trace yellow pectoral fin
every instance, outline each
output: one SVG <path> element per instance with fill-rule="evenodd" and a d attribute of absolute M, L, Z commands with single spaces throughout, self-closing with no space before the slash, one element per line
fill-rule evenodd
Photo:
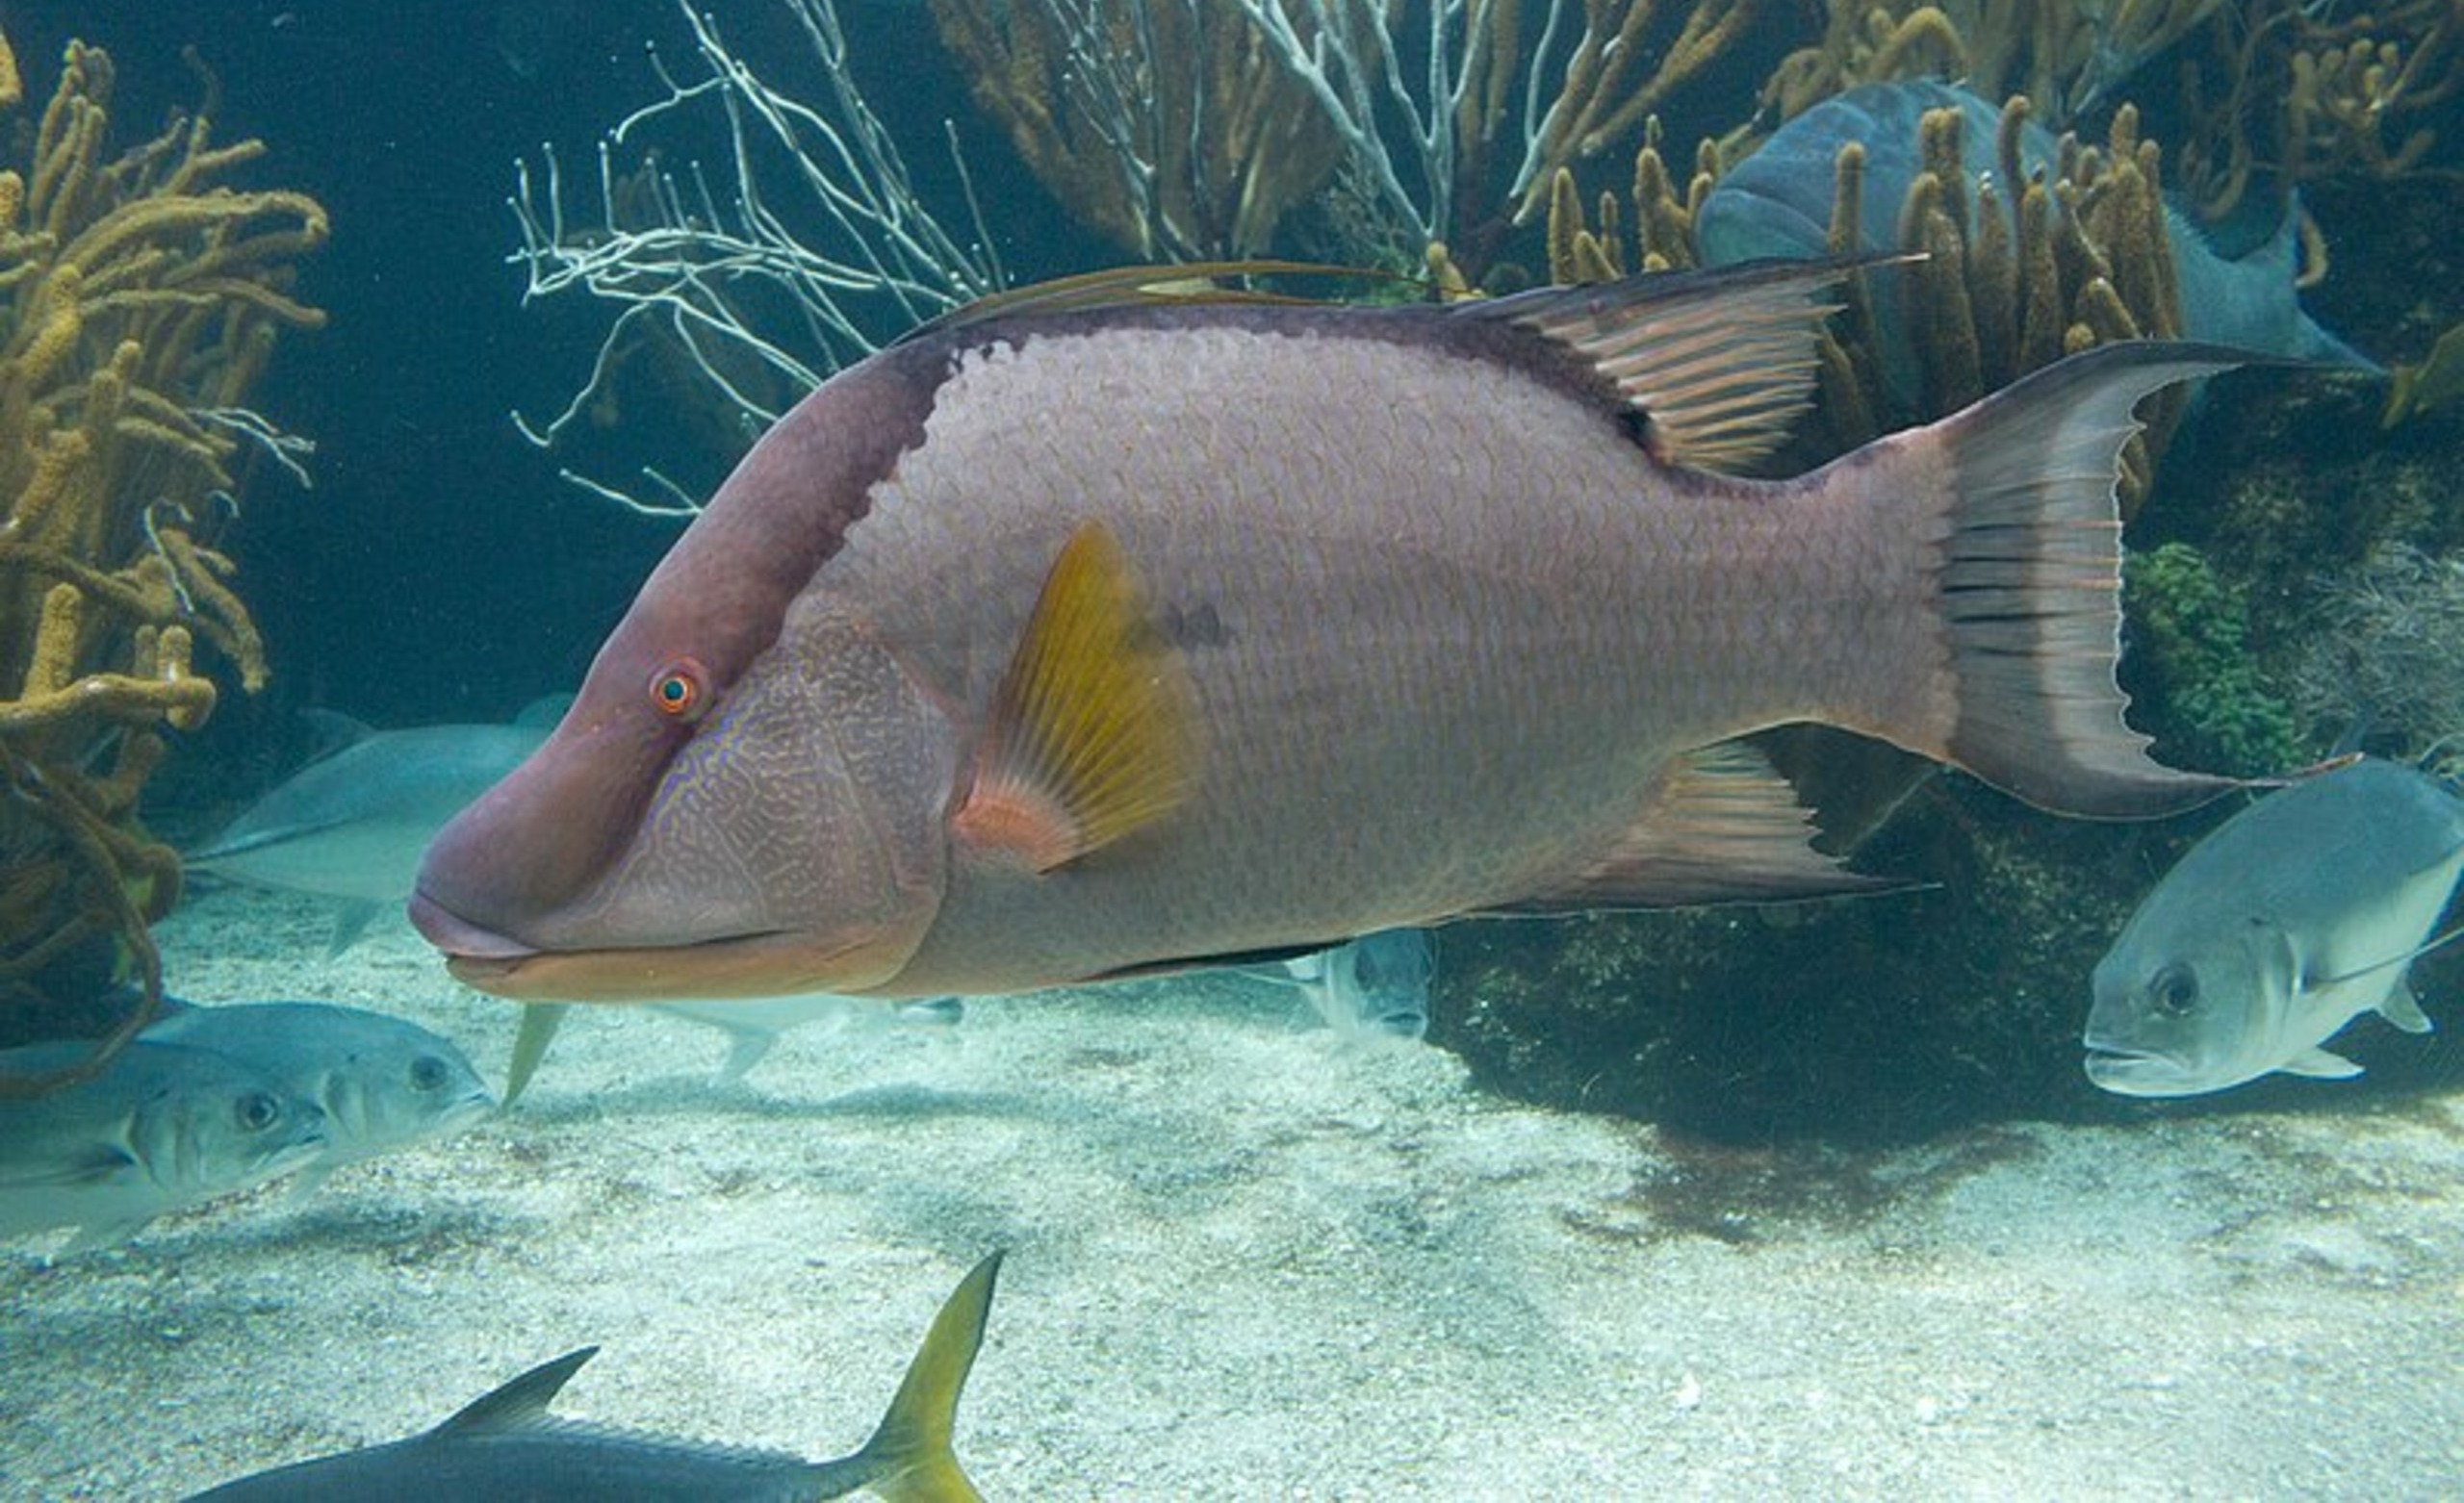
<path fill-rule="evenodd" d="M 970 788 L 953 819 L 958 835 L 978 849 L 1013 854 L 1038 873 L 1049 871 L 1162 819 L 1188 798 L 1195 783 L 1198 744 L 1195 696 L 1180 652 L 1150 626 L 1140 589 L 1116 542 L 1099 522 L 1078 528 L 1056 559 L 997 692 Z"/>

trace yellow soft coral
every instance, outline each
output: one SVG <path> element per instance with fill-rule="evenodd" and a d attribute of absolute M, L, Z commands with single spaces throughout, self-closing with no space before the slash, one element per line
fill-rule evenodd
<path fill-rule="evenodd" d="M 322 321 L 291 295 L 293 262 L 326 237 L 324 211 L 296 192 L 238 191 L 218 179 L 262 152 L 257 141 L 214 146 L 203 116 L 177 117 L 155 138 L 115 157 L 106 151 L 114 72 L 106 52 L 71 42 L 24 160 L 0 170 L 0 770 L 13 796 L 0 800 L 0 988 L 36 987 L 55 960 L 116 935 L 142 969 L 145 925 L 176 893 L 177 859 L 136 823 L 137 795 L 161 753 L 160 726 L 194 727 L 214 707 L 217 684 L 192 663 L 196 641 L 209 642 L 250 691 L 265 679 L 264 648 L 208 531 L 228 513 L 239 437 L 222 416 L 239 407 L 276 330 Z M 0 111 L 23 103 L 14 56 L 0 38 Z"/>

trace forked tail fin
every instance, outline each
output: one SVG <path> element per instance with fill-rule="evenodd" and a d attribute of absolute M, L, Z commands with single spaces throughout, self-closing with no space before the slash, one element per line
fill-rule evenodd
<path fill-rule="evenodd" d="M 957 1403 L 981 1343 L 1003 1253 L 994 1252 L 976 1265 L 947 1299 L 930 1328 L 886 1413 L 866 1444 L 850 1456 L 808 1468 L 813 1498 L 838 1497 L 861 1488 L 892 1503 L 981 1503 L 980 1496 L 954 1455 L 953 1435 Z"/>
<path fill-rule="evenodd" d="M 1945 420 L 1877 445 L 1863 481 L 1890 497 L 1886 505 L 1924 507 L 1938 539 L 1938 620 L 1953 698 L 1919 734 L 1903 740 L 1904 726 L 1877 727 L 1912 750 L 1954 763 L 2032 804 L 2068 815 L 2122 818 L 2160 815 L 2195 804 L 2236 785 L 2232 779 L 2167 769 L 2146 756 L 2147 738 L 2127 727 L 2116 674 L 2120 642 L 2118 471 L 2121 448 L 2139 429 L 2132 408 L 2151 392 L 2268 357 L 2195 344 L 2143 342 L 2102 345 L 2040 369 Z"/>

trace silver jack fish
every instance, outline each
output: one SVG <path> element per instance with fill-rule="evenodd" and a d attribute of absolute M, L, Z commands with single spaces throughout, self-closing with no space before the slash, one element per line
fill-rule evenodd
<path fill-rule="evenodd" d="M 2217 828 L 2182 858 L 2139 907 L 2093 974 L 2094 1000 L 2085 1033 L 2087 1074 L 2105 1090 L 2136 1096 L 2177 1096 L 2219 1090 L 2273 1072 L 2326 1078 L 2356 1076 L 2360 1067 L 2320 1046 L 2354 1017 L 2373 1010 L 2406 1032 L 2430 1031 L 2404 979 L 2464 871 L 2464 800 L 2422 772 L 2399 764 L 2368 759 L 2268 796 Z"/>
<path fill-rule="evenodd" d="M 312 1163 L 326 1147 L 324 1113 L 270 1076 L 209 1051 L 141 1039 L 127 1043 L 98 1075 L 55 1091 L 26 1098 L 0 1097 L 0 1237 L 65 1227 L 80 1229 L 65 1252 L 116 1244 L 157 1216 L 264 1183 Z M 33 1045 L 0 1052 L 0 1076 L 46 1075 L 85 1060 L 97 1046 L 82 1041 Z"/>
<path fill-rule="evenodd" d="M 458 1131 L 495 1109 L 496 1102 L 460 1050 L 451 1041 L 403 1019 L 356 1008 L 310 1002 L 180 1007 L 145 1030 L 142 1038 L 213 1051 L 274 1079 L 288 1093 L 316 1105 L 324 1114 L 325 1143 L 318 1161 L 299 1177 L 297 1194 L 311 1194 L 333 1169 Z"/>
<path fill-rule="evenodd" d="M 533 1499 L 648 1500 L 732 1499 L 822 1500 L 865 1490 L 893 1503 L 966 1503 L 981 1498 L 952 1452 L 952 1434 L 960 1393 L 980 1347 L 1002 1255 L 996 1252 L 971 1271 L 942 1306 L 872 1439 L 856 1452 L 830 1462 L 806 1463 L 796 1457 L 604 1427 L 552 1416 L 547 1406 L 598 1349 L 587 1346 L 540 1366 L 485 1394 L 424 1434 L 362 1450 L 311 1460 L 232 1481 L 196 1495 L 190 1503 L 370 1503 Z"/>
<path fill-rule="evenodd" d="M 652 1008 L 727 1032 L 730 1048 L 711 1083 L 716 1087 L 735 1086 L 769 1055 L 787 1031 L 823 1024 L 830 1035 L 854 1027 L 889 1026 L 948 1027 L 963 1017 L 963 1000 L 954 997 L 914 1000 L 897 1006 L 866 999 L 820 994 L 750 1000 L 688 1000 L 651 1004 Z M 504 1103 L 509 1108 L 521 1096 L 544 1060 L 569 1008 L 563 1004 L 544 1004 L 525 1009 L 507 1074 Z"/>
<path fill-rule="evenodd" d="M 411 894 L 423 849 L 457 811 L 515 768 L 542 743 L 564 696 L 532 706 L 513 725 L 439 725 L 375 732 L 347 722 L 359 739 L 303 768 L 261 798 L 210 843 L 183 854 L 185 866 L 246 884 L 326 899 L 336 905 L 328 955 L 339 955 L 356 940 L 376 912 L 398 907 Z"/>
<path fill-rule="evenodd" d="M 1324 952 L 1287 960 L 1269 979 L 1282 981 L 1302 990 L 1322 1024 L 1348 1039 L 1392 1037 L 1417 1040 L 1424 1036 L 1429 1023 L 1429 996 L 1435 977 L 1434 945 L 1424 930 L 1399 930 L 1365 935 Z"/>
<path fill-rule="evenodd" d="M 620 1000 L 811 991 L 911 996 L 1004 992 L 1205 961 L 1288 955 L 1370 931 L 1477 914 L 1795 897 L 1865 885 L 1812 852 L 1793 790 L 1733 737 L 1783 723 L 1816 720 L 1891 740 L 2063 813 L 2136 817 L 2184 807 L 2228 784 L 2155 766 L 2120 717 L 2115 472 L 2141 396 L 2242 362 L 2220 348 L 2122 344 L 2064 361 L 1935 425 L 1887 438 L 1796 480 L 1742 479 L 1808 401 L 1836 267 L 1769 264 L 1437 308 L 1158 302 L 1046 290 L 928 330 L 831 379 L 764 436 L 647 582 L 549 742 L 444 830 L 426 853 L 410 911 L 460 979 L 518 999 Z"/>

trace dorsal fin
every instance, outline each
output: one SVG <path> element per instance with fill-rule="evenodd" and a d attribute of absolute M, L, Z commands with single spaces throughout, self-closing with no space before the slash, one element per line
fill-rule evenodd
<path fill-rule="evenodd" d="M 532 1368 L 466 1406 L 428 1432 L 430 1438 L 463 1438 L 504 1433 L 549 1422 L 548 1406 L 577 1372 L 599 1352 L 599 1347 L 591 1344 Z"/>
<path fill-rule="evenodd" d="M 319 707 L 307 707 L 299 712 L 301 721 L 308 729 L 311 748 L 303 766 L 322 761 L 376 733 L 374 727 L 368 723 L 348 714 Z"/>
<path fill-rule="evenodd" d="M 1785 440 L 1795 418 L 1811 405 L 1823 322 L 1842 305 L 1830 294 L 1847 275 L 1869 267 L 1918 258 L 1889 256 L 1824 261 L 1760 261 L 1709 270 L 1651 273 L 1591 286 L 1541 289 L 1492 301 L 1456 304 L 1455 316 L 1511 321 L 1564 348 L 1615 385 L 1628 407 L 1647 420 L 1651 450 L 1665 462 L 1723 472 L 1736 472 L 1766 457 Z"/>
<path fill-rule="evenodd" d="M 1251 304 L 1313 306 L 1326 301 L 1229 284 L 1235 280 L 1273 276 L 1417 284 L 1419 279 L 1391 271 L 1284 260 L 1239 260 L 1201 263 L 1124 266 L 1073 275 L 991 293 L 921 324 L 901 339 L 900 344 L 925 334 L 971 327 L 1000 318 L 1022 314 L 1043 315 L 1126 307 Z"/>

